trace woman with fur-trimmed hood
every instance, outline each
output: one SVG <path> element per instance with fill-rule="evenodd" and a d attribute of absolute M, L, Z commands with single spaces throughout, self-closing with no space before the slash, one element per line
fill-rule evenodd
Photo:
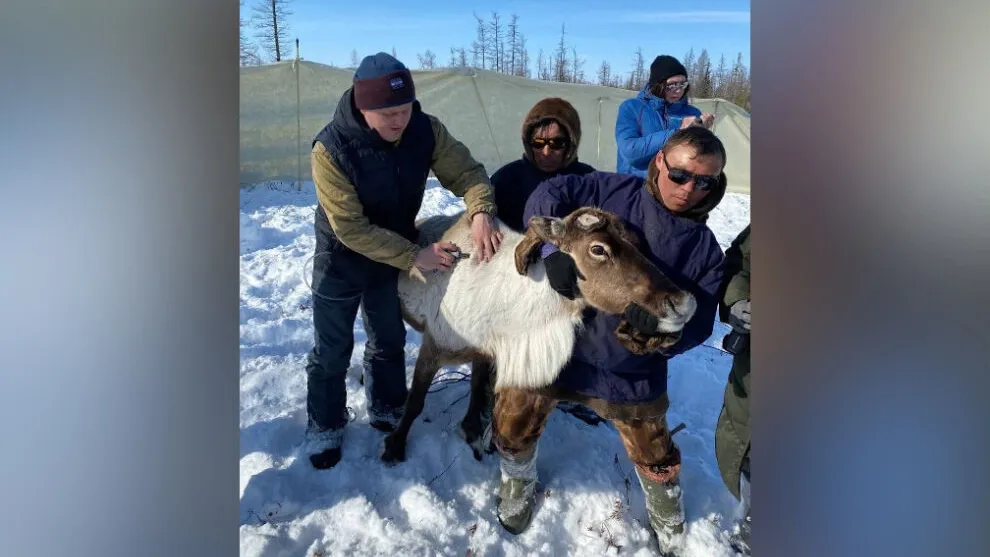
<path fill-rule="evenodd" d="M 561 98 L 549 97 L 541 100 L 532 107 L 524 119 L 522 127 L 523 157 L 504 166 L 491 177 L 498 217 L 504 224 L 522 233 L 528 225 L 523 220 L 524 208 L 529 197 L 543 180 L 562 175 L 582 175 L 597 171 L 594 167 L 578 161 L 577 153 L 581 136 L 580 117 L 573 105 Z M 559 408 L 593 426 L 603 421 L 594 412 L 578 404 L 562 401 Z"/>
<path fill-rule="evenodd" d="M 593 167 L 578 161 L 577 153 L 581 136 L 581 126 L 578 112 L 569 102 L 561 98 L 543 98 L 533 106 L 525 117 L 522 127 L 523 157 L 507 164 L 492 175 L 491 180 L 495 194 L 495 202 L 499 219 L 514 230 L 523 231 L 526 227 L 523 221 L 523 211 L 528 198 L 542 181 L 558 175 L 581 175 L 596 171 Z"/>

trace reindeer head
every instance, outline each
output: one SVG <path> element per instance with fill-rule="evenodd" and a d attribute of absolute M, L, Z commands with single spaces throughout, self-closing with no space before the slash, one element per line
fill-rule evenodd
<path fill-rule="evenodd" d="M 602 312 L 621 315 L 630 304 L 638 304 L 659 319 L 659 329 L 650 334 L 644 334 L 633 328 L 623 319 L 615 332 L 619 341 L 633 353 L 642 354 L 672 345 L 679 340 L 681 331 L 696 309 L 696 301 L 691 294 L 677 287 L 639 251 L 635 237 L 628 232 L 615 214 L 595 208 L 586 207 L 575 211 L 563 219 L 538 216 L 532 218 L 525 235 L 515 251 L 516 270 L 522 275 L 527 273 L 529 263 L 539 257 L 539 245 L 544 242 L 550 243 L 574 259 L 578 272 L 578 285 L 584 302 Z"/>

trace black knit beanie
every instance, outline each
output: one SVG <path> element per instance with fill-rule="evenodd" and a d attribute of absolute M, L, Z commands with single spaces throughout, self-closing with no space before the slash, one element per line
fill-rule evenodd
<path fill-rule="evenodd" d="M 411 74 L 407 68 L 399 61 L 384 51 L 364 58 L 354 74 L 353 89 L 353 96 L 356 107 L 361 110 L 372 110 L 397 106 L 415 101 L 415 90 Z"/>
<path fill-rule="evenodd" d="M 655 58 L 650 67 L 650 75 L 648 84 L 651 87 L 659 83 L 663 83 L 672 76 L 683 75 L 687 78 L 687 71 L 683 65 L 674 57 L 667 55 L 660 55 Z"/>

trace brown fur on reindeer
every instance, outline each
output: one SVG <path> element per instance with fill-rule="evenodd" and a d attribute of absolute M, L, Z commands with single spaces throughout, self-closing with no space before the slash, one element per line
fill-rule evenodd
<path fill-rule="evenodd" d="M 424 334 L 404 414 L 396 430 L 386 438 L 382 458 L 387 461 L 404 461 L 406 440 L 412 423 L 421 412 L 429 386 L 441 366 L 472 362 L 471 401 L 460 430 L 480 459 L 483 409 L 492 368 L 496 369 L 495 389 L 510 387 L 536 389 L 551 385 L 571 355 L 583 310 L 590 306 L 605 313 L 620 314 L 634 302 L 660 318 L 660 331 L 653 337 L 630 333 L 624 319 L 616 332 L 621 342 L 635 354 L 674 344 L 681 328 L 692 316 L 697 304 L 691 294 L 677 287 L 640 253 L 633 238 L 614 214 L 594 208 L 581 208 L 563 219 L 533 216 L 524 236 L 503 227 L 504 238 L 500 250 L 489 263 L 480 263 L 475 259 L 460 261 L 451 271 L 422 273 L 416 270 L 399 278 L 399 293 L 406 322 Z M 570 301 L 550 288 L 538 251 L 542 242 L 550 242 L 575 259 L 582 296 Z M 463 215 L 433 217 L 419 223 L 421 245 L 441 240 L 463 247 L 470 246 L 470 221 Z"/>

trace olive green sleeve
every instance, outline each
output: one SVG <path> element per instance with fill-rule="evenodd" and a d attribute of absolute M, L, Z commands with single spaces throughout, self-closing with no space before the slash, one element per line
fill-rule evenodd
<path fill-rule="evenodd" d="M 726 276 L 728 280 L 721 302 L 721 312 L 726 319 L 728 310 L 736 302 L 750 298 L 750 229 L 748 225 L 726 252 Z"/>
<path fill-rule="evenodd" d="M 318 142 L 314 147 L 311 154 L 312 174 L 316 190 L 318 201 L 326 213 L 331 227 L 338 238 L 346 247 L 375 261 L 387 264 L 403 270 L 411 269 L 416 256 L 420 250 L 418 246 L 397 233 L 372 224 L 364 214 L 362 205 L 354 187 L 346 176 L 334 163 L 330 154 L 323 144 Z"/>
<path fill-rule="evenodd" d="M 469 217 L 481 211 L 495 216 L 496 212 L 493 189 L 484 166 L 475 160 L 466 146 L 451 135 L 445 126 L 436 117 L 429 115 L 435 138 L 435 144 L 431 167 L 441 185 L 459 197 L 463 197 Z"/>

